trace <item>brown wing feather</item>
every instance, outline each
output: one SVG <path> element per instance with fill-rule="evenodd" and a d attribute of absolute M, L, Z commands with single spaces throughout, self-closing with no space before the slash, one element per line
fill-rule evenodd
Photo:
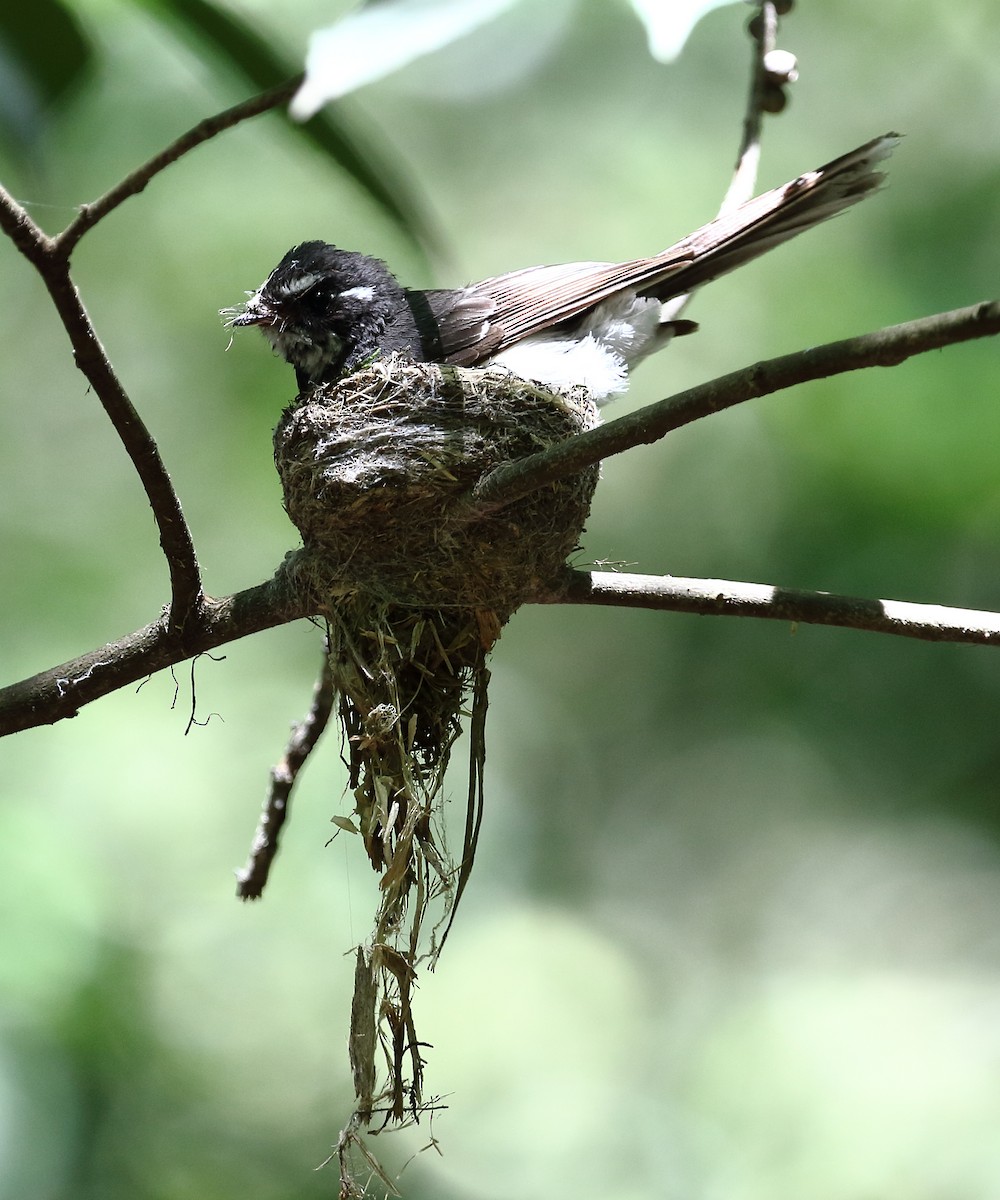
<path fill-rule="evenodd" d="M 527 337 L 579 315 L 617 293 L 631 291 L 663 301 L 678 296 L 737 267 L 861 200 L 877 188 L 885 176 L 873 168 L 898 144 L 898 135 L 886 134 L 789 183 L 758 196 L 728 214 L 719 217 L 655 256 L 621 263 L 585 262 L 527 268 L 481 281 L 460 292 L 425 293 L 438 320 L 442 346 L 446 360 L 459 365 L 474 365 Z"/>
<path fill-rule="evenodd" d="M 455 356 L 474 348 L 477 354 L 469 362 L 479 361 L 495 352 L 504 335 L 504 327 L 496 321 L 497 304 L 492 295 L 476 287 L 462 290 L 433 290 L 409 294 L 412 306 L 417 295 L 430 312 L 432 331 L 439 344 L 436 349 L 446 361 L 459 362 Z"/>

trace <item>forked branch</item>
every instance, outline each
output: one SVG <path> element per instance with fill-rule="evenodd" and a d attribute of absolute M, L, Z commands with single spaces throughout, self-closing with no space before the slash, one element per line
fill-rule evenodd
<path fill-rule="evenodd" d="M 151 507 L 170 574 L 171 601 L 167 623 L 170 634 L 184 639 L 196 623 L 203 598 L 201 579 L 193 541 L 180 504 L 156 444 L 119 379 L 89 317 L 70 273 L 70 256 L 83 235 L 128 198 L 142 191 L 155 175 L 216 134 L 288 100 L 298 83 L 297 78 L 203 121 L 130 174 L 93 203 L 82 206 L 77 217 L 57 236 L 49 237 L 10 193 L 0 185 L 0 228 L 41 276 L 71 343 L 75 361 L 102 404 L 138 474 Z"/>

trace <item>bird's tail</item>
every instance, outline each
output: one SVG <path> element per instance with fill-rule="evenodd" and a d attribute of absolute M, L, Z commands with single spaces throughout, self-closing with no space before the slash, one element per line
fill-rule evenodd
<path fill-rule="evenodd" d="M 734 269 L 805 230 L 841 212 L 876 190 L 885 177 L 876 167 L 900 142 L 900 134 L 888 133 L 786 184 L 760 195 L 707 224 L 649 261 L 640 294 L 667 301 Z M 662 276 L 656 272 L 657 263 L 662 261 Z"/>

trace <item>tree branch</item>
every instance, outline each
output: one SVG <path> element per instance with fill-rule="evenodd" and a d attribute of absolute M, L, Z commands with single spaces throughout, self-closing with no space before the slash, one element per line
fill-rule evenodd
<path fill-rule="evenodd" d="M 546 450 L 494 469 L 466 494 L 455 509 L 455 520 L 476 521 L 548 484 L 637 445 L 653 443 L 677 428 L 732 406 L 806 382 L 868 367 L 897 365 L 912 356 L 955 343 L 1000 334 L 1000 301 L 989 301 L 760 362 L 685 391 L 573 437 Z"/>
<path fill-rule="evenodd" d="M 754 196 L 761 151 L 761 139 L 768 80 L 765 64 L 766 57 L 775 47 L 778 20 L 774 3 L 764 2 L 759 5 L 758 12 L 748 25 L 753 44 L 749 87 L 741 139 L 732 181 L 720 209 L 720 216 L 733 211 Z"/>
<path fill-rule="evenodd" d="M 938 642 L 1000 645 L 1000 617 L 998 613 L 882 599 L 877 600 L 732 581 L 602 572 L 567 571 L 562 583 L 540 602 L 558 604 L 585 604 L 694 613 L 705 615 L 752 617 L 793 623 L 831 625 Z"/>
<path fill-rule="evenodd" d="M 17 249 L 33 264 L 40 267 L 47 261 L 47 255 L 51 254 L 52 240 L 37 225 L 25 210 L 4 187 L 0 184 L 0 229 L 6 234 Z"/>
<path fill-rule="evenodd" d="M 309 712 L 303 720 L 294 726 L 282 759 L 271 771 L 269 793 L 261 813 L 246 866 L 237 873 L 237 897 L 244 900 L 259 899 L 267 882 L 272 864 L 278 851 L 281 831 L 288 817 L 292 793 L 297 777 L 321 738 L 332 714 L 336 695 L 327 642 L 324 647 L 323 663 L 314 690 Z"/>
<path fill-rule="evenodd" d="M 243 637 L 309 615 L 309 606 L 301 599 L 282 568 L 270 581 L 222 599 L 206 598 L 198 611 L 197 620 L 181 634 L 170 626 L 168 615 L 124 638 L 0 690 L 0 737 L 75 716 L 83 706 L 157 671 Z"/>
<path fill-rule="evenodd" d="M 1000 643 L 1000 613 L 842 595 L 739 582 L 568 570 L 560 583 L 535 601 L 544 604 L 586 604 L 727 616 L 742 616 L 796 623 L 832 625 L 924 640 L 990 645 Z M 311 615 L 309 602 L 300 598 L 284 567 L 268 582 L 221 600 L 206 599 L 199 622 L 183 640 L 170 633 L 165 618 L 120 640 L 0 691 L 0 736 L 74 716 L 86 704 L 161 669 L 256 632 Z"/>

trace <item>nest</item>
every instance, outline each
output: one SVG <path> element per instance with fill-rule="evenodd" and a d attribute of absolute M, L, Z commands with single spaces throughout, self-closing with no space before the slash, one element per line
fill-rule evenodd
<path fill-rule="evenodd" d="M 360 834 L 373 868 L 381 874 L 379 904 L 370 941 L 358 949 L 349 1046 L 358 1103 L 338 1146 L 344 1195 L 353 1188 L 348 1155 L 374 1117 L 398 1125 L 435 1105 L 422 1100 L 423 1059 L 410 1005 L 419 965 L 436 959 L 473 863 L 481 816 L 488 673 L 485 660 L 510 614 L 557 579 L 582 532 L 598 473 L 596 467 L 548 486 L 489 515 L 469 519 L 468 491 L 493 469 L 553 445 L 597 423 L 597 409 L 583 392 L 555 395 L 502 372 L 448 368 L 390 356 L 340 382 L 316 387 L 285 411 L 275 433 L 275 456 L 288 513 L 302 535 L 303 549 L 287 559 L 285 570 L 328 622 L 329 669 L 336 690 L 354 811 L 334 819 L 340 828 Z M 462 855 L 449 856 L 443 818 L 443 779 L 465 712 L 471 711 L 470 772 Z M 379 1051 L 386 1067 L 381 1077 L 375 1067 Z"/>
<path fill-rule="evenodd" d="M 547 392 L 503 372 L 443 367 L 390 356 L 343 381 L 315 388 L 284 413 L 275 434 L 275 454 L 288 514 L 301 533 L 307 554 L 297 570 L 303 583 L 310 573 L 317 597 L 356 590 L 384 601 L 407 606 L 493 610 L 505 617 L 553 582 L 577 545 L 597 480 L 597 467 L 549 485 L 487 517 L 471 522 L 457 500 L 493 468 L 529 455 L 596 424 L 597 409 L 582 390 L 562 396 Z"/>

